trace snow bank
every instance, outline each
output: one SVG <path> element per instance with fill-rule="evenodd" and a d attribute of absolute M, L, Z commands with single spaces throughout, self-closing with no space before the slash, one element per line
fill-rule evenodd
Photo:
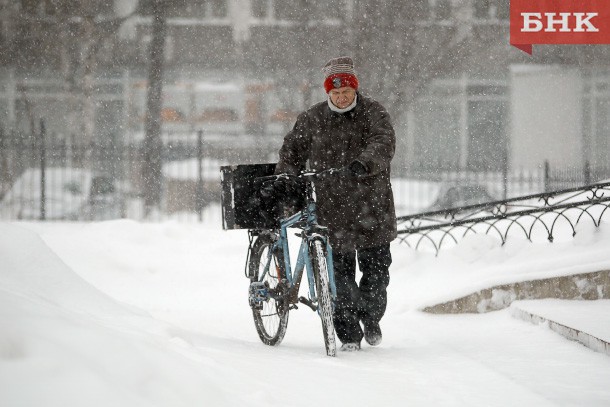
<path fill-rule="evenodd" d="M 0 273 L 0 366 L 0 406 L 61 406 L 74 405 L 101 406 L 202 405 L 202 402 L 239 405 L 239 399 L 224 389 L 220 378 L 208 368 L 217 364 L 213 360 L 203 365 L 193 360 L 192 347 L 180 337 L 179 330 L 151 318 L 143 312 L 119 303 L 102 293 L 73 272 L 40 238 L 36 233 L 15 225 L 0 224 L 0 257 L 2 261 Z M 203 354 L 197 353 L 197 359 L 201 360 Z"/>

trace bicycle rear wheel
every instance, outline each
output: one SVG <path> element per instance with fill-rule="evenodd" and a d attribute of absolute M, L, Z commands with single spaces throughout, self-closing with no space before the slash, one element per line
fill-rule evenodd
<path fill-rule="evenodd" d="M 257 301 L 252 307 L 253 318 L 257 332 L 262 342 L 271 346 L 278 346 L 283 339 L 287 328 L 289 309 L 286 299 L 276 298 L 286 289 L 280 281 L 286 278 L 282 251 L 271 253 L 273 245 L 278 236 L 269 234 L 261 234 L 252 246 L 250 251 L 249 272 L 251 283 L 263 283 L 268 292 L 273 292 L 275 296 L 270 296 L 263 301 Z"/>
<path fill-rule="evenodd" d="M 335 332 L 332 311 L 332 303 L 330 291 L 330 282 L 326 258 L 325 248 L 323 242 L 318 239 L 314 239 L 309 248 L 311 261 L 314 268 L 314 273 L 317 293 L 318 313 L 321 319 L 326 352 L 328 356 L 336 356 L 336 347 Z"/>

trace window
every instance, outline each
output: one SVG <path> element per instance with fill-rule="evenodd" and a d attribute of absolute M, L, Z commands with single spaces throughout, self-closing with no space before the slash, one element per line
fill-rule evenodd
<path fill-rule="evenodd" d="M 170 5 L 167 11 L 168 17 L 179 18 L 213 18 L 226 17 L 228 11 L 227 0 L 209 0 L 205 1 L 199 0 L 173 0 Z"/>
<path fill-rule="evenodd" d="M 50 6 L 53 6 L 49 0 L 21 0 L 21 9 L 24 14 L 31 15 L 45 15 L 47 11 L 46 9 Z M 53 10 L 48 10 L 51 11 Z"/>
<path fill-rule="evenodd" d="M 94 14 L 110 15 L 114 14 L 114 5 L 112 1 L 105 1 L 91 2 L 91 4 L 87 6 L 81 6 L 79 0 L 64 0 L 60 1 L 54 0 L 21 0 L 20 4 L 22 13 L 26 15 L 37 16 L 72 15 L 84 14 L 85 10 Z"/>
<path fill-rule="evenodd" d="M 227 1 L 225 0 L 211 0 L 208 5 L 209 6 L 208 15 L 211 17 L 226 17 L 228 13 L 227 6 Z"/>
<path fill-rule="evenodd" d="M 460 148 L 460 112 L 459 105 L 450 99 L 440 98 L 428 98 L 419 102 L 416 110 L 417 132 L 414 142 L 414 156 L 416 168 L 427 169 L 441 169 L 446 170 L 459 168 Z"/>
<path fill-rule="evenodd" d="M 303 17 L 304 11 L 299 8 L 295 7 L 291 1 L 276 1 L 274 4 L 275 18 L 279 20 L 290 20 L 295 21 Z"/>
<path fill-rule="evenodd" d="M 510 16 L 509 1 L 506 1 L 496 0 L 497 2 L 496 14 L 496 18 L 504 20 L 509 20 Z"/>
<path fill-rule="evenodd" d="M 96 14 L 108 16 L 113 16 L 115 13 L 114 7 L 114 3 L 115 2 L 106 0 L 107 1 L 100 1 L 93 3 L 92 3 L 91 7 L 93 10 L 94 14 Z M 54 3 L 58 1 L 54 0 L 48 0 Z"/>
<path fill-rule="evenodd" d="M 328 2 L 324 1 L 318 5 L 318 14 L 320 19 L 340 19 L 347 20 L 348 16 L 349 9 L 345 1 L 341 0 L 337 0 L 332 2 Z"/>
<path fill-rule="evenodd" d="M 416 128 L 414 143 L 414 156 L 420 167 L 451 169 L 466 168 L 474 170 L 501 170 L 505 164 L 506 156 L 506 143 L 509 113 L 508 89 L 504 81 L 490 80 L 462 79 L 439 81 L 430 85 L 428 95 L 418 101 L 415 112 Z"/>
<path fill-rule="evenodd" d="M 506 149 L 505 132 L 508 110 L 508 102 L 505 100 L 481 100 L 468 101 L 468 151 L 467 168 L 474 170 L 501 170 L 505 164 Z"/>
<path fill-rule="evenodd" d="M 251 0 L 251 16 L 258 19 L 268 19 L 290 21 L 310 21 L 334 19 L 346 19 L 351 10 L 346 0 L 335 0 L 331 2 L 324 0 L 308 0 L 295 3 L 287 0 Z"/>
<path fill-rule="evenodd" d="M 474 5 L 474 15 L 476 19 L 480 19 L 484 20 L 491 19 L 496 19 L 509 20 L 509 1 L 503 0 L 475 0 Z"/>
<path fill-rule="evenodd" d="M 451 17 L 452 9 L 451 2 L 448 0 L 436 0 L 433 8 L 435 17 L 438 20 L 446 20 Z"/>
<path fill-rule="evenodd" d="M 225 107 L 220 107 L 218 108 L 210 108 L 205 110 L 199 115 L 195 118 L 199 122 L 236 122 L 239 118 L 237 112 L 233 109 Z"/>
<path fill-rule="evenodd" d="M 168 4 L 166 12 L 168 17 L 193 17 L 190 10 L 188 10 L 188 4 L 187 0 L 175 0 Z M 148 2 L 143 2 L 146 3 Z"/>
<path fill-rule="evenodd" d="M 490 18 L 490 0 L 476 0 L 474 4 L 474 14 L 475 18 L 480 19 L 486 19 Z"/>
<path fill-rule="evenodd" d="M 590 80 L 585 87 L 583 101 L 583 129 L 585 137 L 585 144 L 586 158 L 590 163 L 593 170 L 601 168 L 608 168 L 610 160 L 610 76 L 605 76 L 602 74 L 595 74 Z"/>
<path fill-rule="evenodd" d="M 610 158 L 610 139 L 610 95 L 606 95 L 606 98 L 598 98 L 596 102 L 596 122 L 594 123 L 595 129 L 595 150 L 597 154 L 595 161 L 597 165 L 603 164 L 607 166 Z"/>
<path fill-rule="evenodd" d="M 183 113 L 178 110 L 178 109 L 170 107 L 164 107 L 161 111 L 160 115 L 163 122 L 181 122 L 185 121 L 185 117 Z"/>
<path fill-rule="evenodd" d="M 252 0 L 251 7 L 252 16 L 256 18 L 265 18 L 269 16 L 269 0 Z"/>

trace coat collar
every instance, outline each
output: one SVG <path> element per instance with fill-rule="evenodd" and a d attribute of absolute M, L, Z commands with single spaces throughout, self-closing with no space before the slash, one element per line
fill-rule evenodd
<path fill-rule="evenodd" d="M 330 110 L 336 113 L 343 114 L 352 111 L 356 106 L 358 102 L 358 98 L 359 96 L 357 92 L 354 99 L 354 101 L 349 106 L 343 109 L 341 109 L 334 105 L 331 100 L 330 95 L 329 95 L 327 100 L 328 106 Z"/>

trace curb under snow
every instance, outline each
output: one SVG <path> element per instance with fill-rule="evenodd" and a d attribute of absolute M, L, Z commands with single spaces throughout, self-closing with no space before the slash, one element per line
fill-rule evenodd
<path fill-rule="evenodd" d="M 606 340 L 597 337 L 582 330 L 576 329 L 539 315 L 535 313 L 521 308 L 518 303 L 511 305 L 510 310 L 512 316 L 532 323 L 538 325 L 543 324 L 550 329 L 571 340 L 576 341 L 593 350 L 610 356 L 610 343 Z"/>

